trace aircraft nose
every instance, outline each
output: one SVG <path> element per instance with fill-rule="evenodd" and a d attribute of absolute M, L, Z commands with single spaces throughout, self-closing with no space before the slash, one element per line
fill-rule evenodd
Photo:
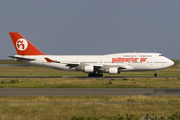
<path fill-rule="evenodd" d="M 170 66 L 174 65 L 174 62 L 171 60 L 169 60 L 169 62 Z"/>

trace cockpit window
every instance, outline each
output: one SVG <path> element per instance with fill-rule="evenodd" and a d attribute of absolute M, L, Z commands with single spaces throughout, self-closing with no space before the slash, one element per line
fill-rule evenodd
<path fill-rule="evenodd" d="M 158 56 L 164 56 L 162 54 Z"/>

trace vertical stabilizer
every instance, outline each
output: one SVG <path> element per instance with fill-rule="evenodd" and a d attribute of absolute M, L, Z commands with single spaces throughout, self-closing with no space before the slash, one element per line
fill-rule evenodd
<path fill-rule="evenodd" d="M 43 53 L 39 50 L 32 44 L 24 37 L 20 34 L 17 32 L 9 32 L 10 35 L 13 42 L 15 48 L 19 56 L 20 55 L 46 55 Z"/>

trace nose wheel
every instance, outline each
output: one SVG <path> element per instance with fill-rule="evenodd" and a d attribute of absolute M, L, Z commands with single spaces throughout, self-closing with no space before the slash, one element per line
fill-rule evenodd
<path fill-rule="evenodd" d="M 155 77 L 157 77 L 157 74 L 158 70 L 156 70 L 154 76 Z"/>
<path fill-rule="evenodd" d="M 157 74 L 155 72 L 154 77 L 157 77 Z"/>

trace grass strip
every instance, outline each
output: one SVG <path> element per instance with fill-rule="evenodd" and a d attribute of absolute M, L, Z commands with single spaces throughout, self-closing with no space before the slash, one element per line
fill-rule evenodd
<path fill-rule="evenodd" d="M 86 96 L 76 97 L 78 96 L 73 97 L 61 96 L 57 97 L 57 96 L 52 97 L 44 96 L 40 96 L 36 97 L 0 97 L 0 119 L 13 119 L 17 120 L 32 119 L 36 120 L 53 119 L 60 119 L 65 120 L 63 119 L 81 118 L 79 117 L 86 118 L 92 118 L 99 117 L 98 120 L 105 120 L 116 117 L 121 117 L 125 119 L 128 117 L 131 118 L 137 117 L 141 119 L 144 118 L 148 113 L 151 118 L 165 116 L 174 116 L 173 114 L 179 115 L 179 113 L 176 114 L 177 111 L 180 111 L 180 97 L 164 96 L 159 97 L 155 96 L 152 97 L 148 96 L 123 96 L 125 97 L 117 96 Z M 118 101 L 127 102 L 133 101 L 138 102 L 146 102 L 142 104 L 108 104 L 102 102 L 120 102 Z M 60 104 L 48 104 L 45 102 L 63 102 Z M 96 103 L 97 101 L 102 103 Z"/>
<path fill-rule="evenodd" d="M 87 79 L 67 78 L 23 78 L 19 79 L 13 78 L 0 78 L 0 88 L 180 88 L 180 78 L 171 78 L 167 77 L 163 78 L 155 78 L 144 77 L 140 78 L 132 78 L 108 79 Z"/>

